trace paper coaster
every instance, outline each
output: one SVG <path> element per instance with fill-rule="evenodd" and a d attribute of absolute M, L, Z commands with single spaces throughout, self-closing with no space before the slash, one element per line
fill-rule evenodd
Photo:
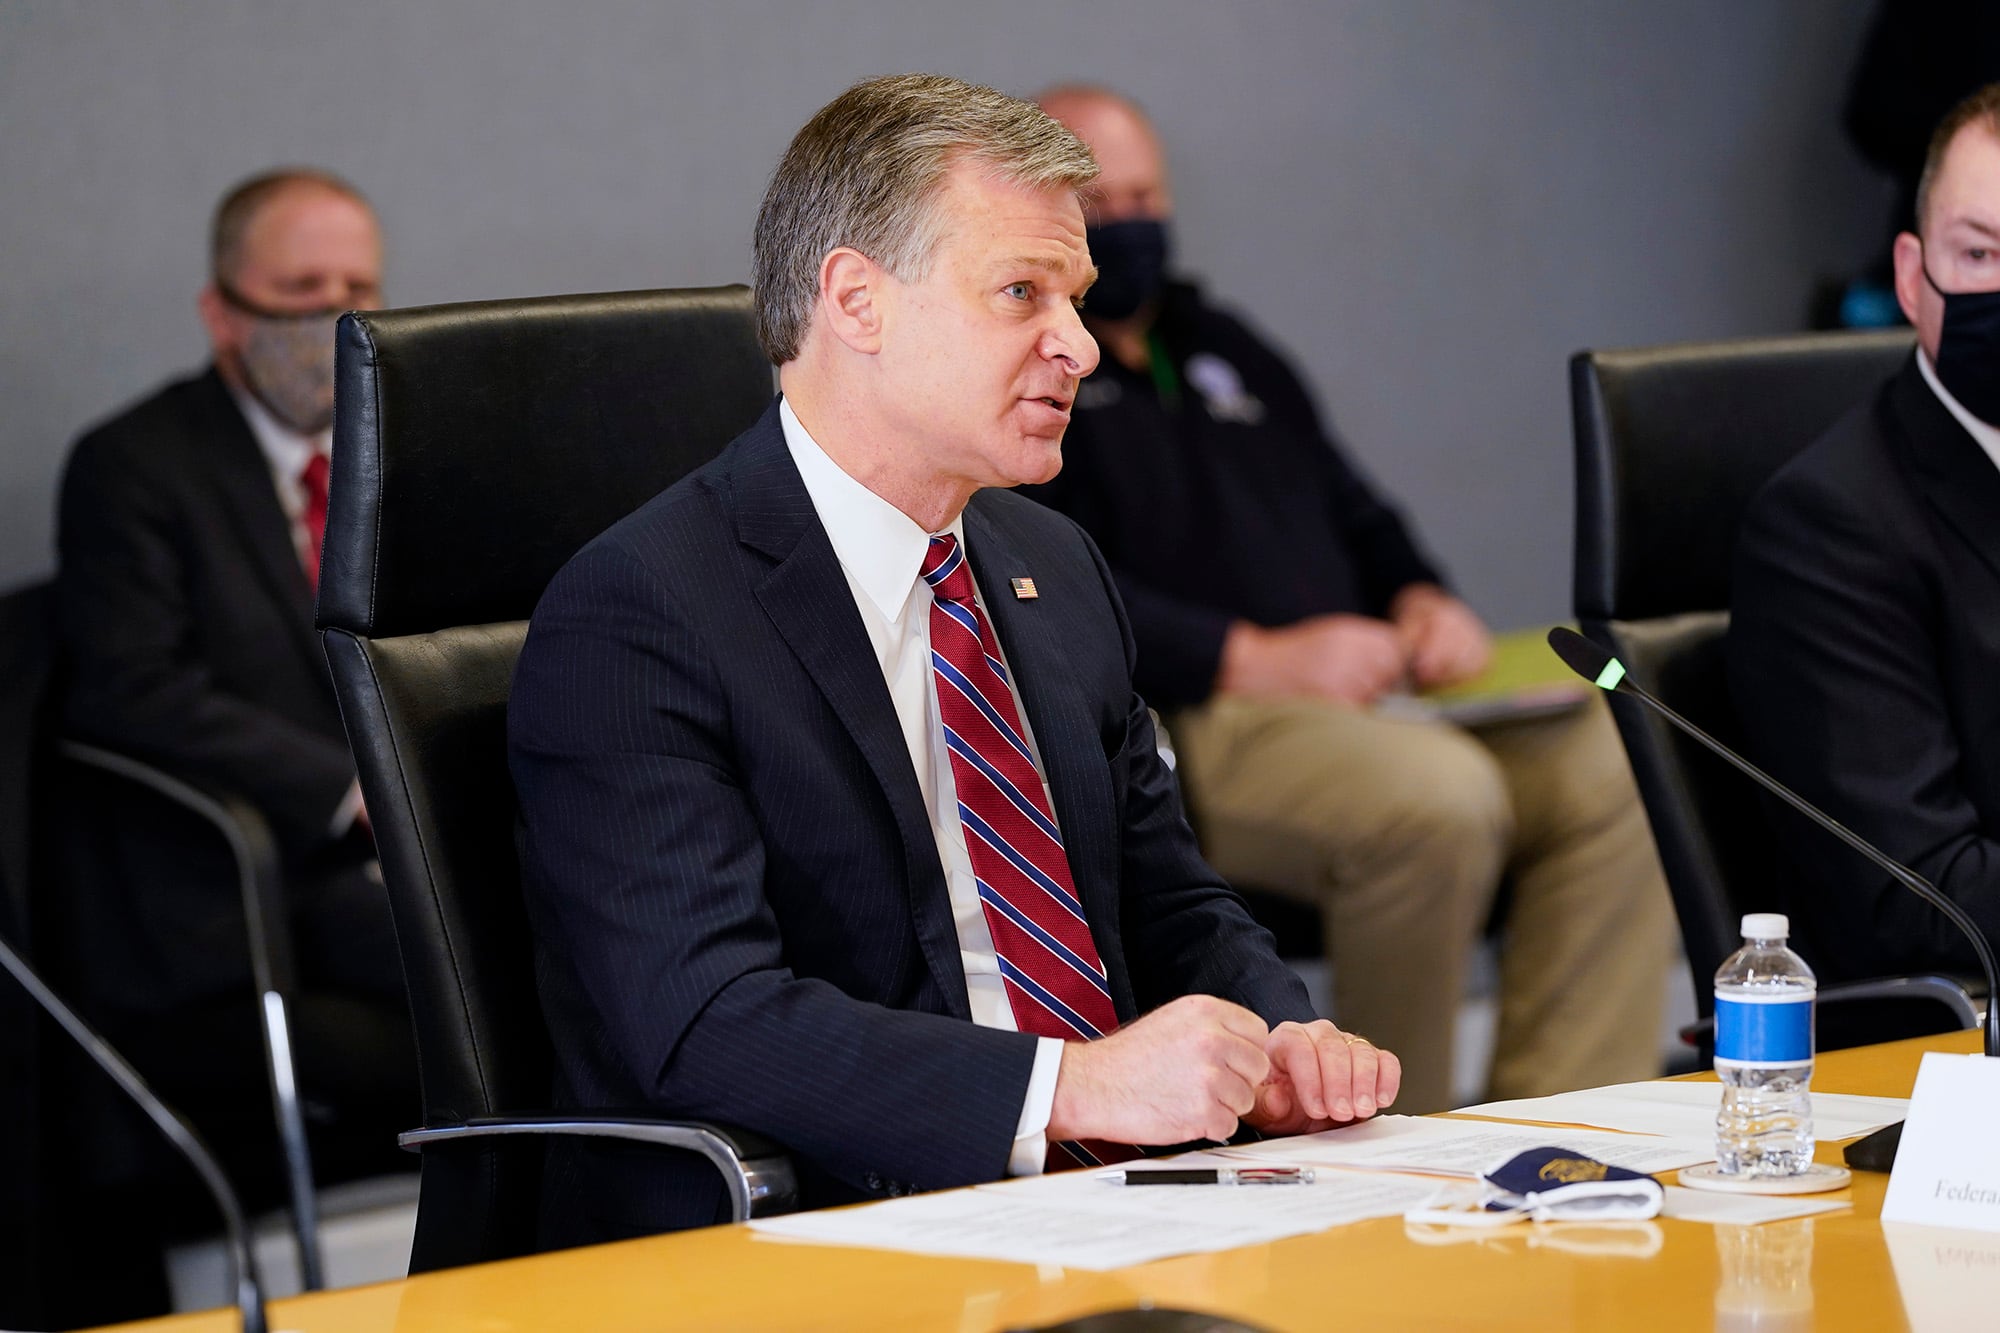
<path fill-rule="evenodd" d="M 1844 1188 L 1851 1183 L 1851 1172 L 1843 1167 L 1814 1162 L 1801 1174 L 1789 1176 L 1728 1175 L 1722 1173 L 1715 1162 L 1682 1169 L 1678 1174 L 1679 1183 L 1686 1187 L 1717 1192 L 1766 1195 L 1812 1194 Z"/>

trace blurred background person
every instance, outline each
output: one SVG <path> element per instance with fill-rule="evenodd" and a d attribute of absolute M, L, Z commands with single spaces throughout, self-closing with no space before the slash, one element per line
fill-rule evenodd
<path fill-rule="evenodd" d="M 209 276 L 196 301 L 213 360 L 84 434 L 63 472 L 58 519 L 62 718 L 69 734 L 142 759 L 199 785 L 246 797 L 268 820 L 281 852 L 301 999 L 293 1032 L 318 1169 L 326 1180 L 407 1166 L 393 1140 L 417 1115 L 414 1051 L 393 929 L 343 729 L 312 618 L 325 517 L 332 413 L 334 323 L 342 311 L 380 304 L 382 246 L 374 210 L 350 184 L 319 170 L 293 168 L 255 176 L 226 193 L 212 217 Z M 272 1182 L 280 1162 L 265 1083 L 243 908 L 235 879 L 205 831 L 134 808 L 91 809 L 67 848 L 73 889 L 62 906 L 66 967 L 93 1016 L 200 1128 L 254 1195 Z"/>
<path fill-rule="evenodd" d="M 1404 1057 L 1406 1105 L 1421 1112 L 1450 1106 L 1454 1025 L 1470 962 L 1504 873 L 1513 888 L 1502 936 L 1499 1022 L 1492 1095 L 1511 1098 L 1653 1076 L 1673 931 L 1669 899 L 1620 743 L 1601 702 L 1565 715 L 1468 730 L 1374 712 L 1391 691 L 1456 684 L 1482 671 L 1491 653 L 1487 630 L 1319 421 L 1306 389 L 1276 350 L 1191 283 L 1169 277 L 1172 198 L 1163 154 L 1151 124 L 1128 99 L 1094 87 L 1061 87 L 1042 94 L 1042 105 L 1089 144 L 1103 169 L 1089 202 L 1089 247 L 1100 276 L 1084 301 L 1084 320 L 1105 353 L 1099 373 L 1080 387 L 1061 474 L 1038 494 L 1089 529 L 1116 573 L 1139 642 L 1138 686 L 1169 718 L 1183 784 L 1210 859 L 1228 878 L 1293 894 L 1321 908 L 1339 1022 L 1375 1034 Z"/>

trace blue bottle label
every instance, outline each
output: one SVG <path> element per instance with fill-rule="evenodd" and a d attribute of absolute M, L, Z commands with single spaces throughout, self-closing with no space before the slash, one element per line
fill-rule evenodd
<path fill-rule="evenodd" d="M 1716 1043 L 1715 1061 L 1746 1066 L 1788 1066 L 1811 1062 L 1814 1051 L 1814 991 L 1804 991 L 1769 997 L 1715 996 Z"/>

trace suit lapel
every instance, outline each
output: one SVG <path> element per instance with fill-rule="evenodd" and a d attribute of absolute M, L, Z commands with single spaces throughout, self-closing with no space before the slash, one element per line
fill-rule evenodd
<path fill-rule="evenodd" d="M 786 447 L 774 404 L 747 436 L 730 477 L 733 516 L 741 542 L 777 562 L 754 588 L 759 602 L 862 753 L 888 801 L 909 869 L 907 884 L 916 932 L 928 965 L 953 1015 L 971 1019 L 959 944 L 936 842 L 890 696 L 839 562 Z"/>
<path fill-rule="evenodd" d="M 1101 956 L 1109 960 L 1117 953 L 1119 896 L 1114 801 L 1107 778 L 1095 707 L 1078 686 L 1065 639 L 1071 609 L 1044 595 L 1027 601 L 1015 596 L 1010 580 L 1037 577 L 1044 587 L 1054 586 L 1053 571 L 1037 570 L 1033 555 L 1018 545 L 976 496 L 963 515 L 967 551 L 981 595 L 1019 691 L 1050 786 L 1055 813 L 1067 857 Z"/>
<path fill-rule="evenodd" d="M 1925 498 L 1962 542 L 1976 552 L 1995 576 L 2000 579 L 2000 469 L 1946 408 L 1923 379 L 1913 357 L 1891 389 L 1890 400 L 1897 433 L 1914 476 Z"/>
<path fill-rule="evenodd" d="M 275 602 L 283 609 L 296 646 L 304 654 L 315 676 L 324 676 L 325 667 L 313 629 L 313 596 L 293 542 L 291 530 L 274 488 L 269 463 L 219 375 L 211 369 L 205 380 L 202 410 L 206 415 L 204 456 L 210 461 L 210 480 L 220 494 L 222 512 L 252 556 L 251 565 Z"/>

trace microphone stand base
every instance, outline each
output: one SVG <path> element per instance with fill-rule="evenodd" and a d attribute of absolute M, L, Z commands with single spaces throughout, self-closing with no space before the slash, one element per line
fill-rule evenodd
<path fill-rule="evenodd" d="M 1843 1159 L 1851 1168 L 1887 1173 L 1893 1166 L 1905 1122 L 1897 1122 L 1854 1141 L 1843 1151 Z"/>

